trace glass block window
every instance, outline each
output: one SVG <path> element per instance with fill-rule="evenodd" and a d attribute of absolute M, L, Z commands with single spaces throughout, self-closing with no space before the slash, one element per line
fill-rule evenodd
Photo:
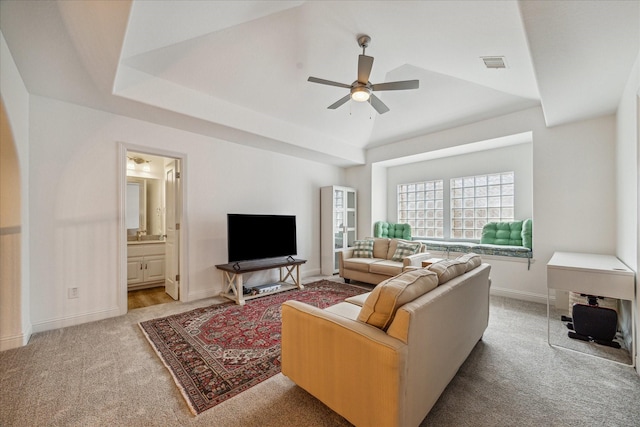
<path fill-rule="evenodd" d="M 398 223 L 405 223 L 410 225 L 412 230 L 412 237 L 433 238 L 444 238 L 444 223 L 443 180 L 435 180 L 422 182 L 405 184 L 401 184 L 397 186 L 398 219 Z"/>
<path fill-rule="evenodd" d="M 456 178 L 450 179 L 451 227 L 451 237 L 462 239 L 481 239 L 482 229 L 487 222 L 514 221 L 514 191 L 514 171 L 508 172 Z"/>

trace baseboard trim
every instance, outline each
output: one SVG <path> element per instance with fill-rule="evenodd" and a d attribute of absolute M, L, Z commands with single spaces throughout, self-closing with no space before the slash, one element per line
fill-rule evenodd
<path fill-rule="evenodd" d="M 321 275 L 321 269 L 319 268 L 315 268 L 317 269 L 309 270 L 305 270 L 304 273 L 301 273 L 301 276 L 303 279 L 307 277 L 316 276 Z"/>
<path fill-rule="evenodd" d="M 491 295 L 515 299 L 545 304 L 547 304 L 547 295 L 545 294 L 543 295 L 535 293 L 521 291 L 503 288 L 493 287 L 493 285 L 490 289 L 490 293 Z M 554 303 L 554 298 L 550 297 L 550 302 Z"/>
<path fill-rule="evenodd" d="M 13 335 L 2 337 L 0 339 L 0 351 L 3 351 L 21 347 L 27 344 L 30 336 L 30 334 L 24 333 Z"/>
<path fill-rule="evenodd" d="M 32 324 L 33 333 L 43 332 L 45 331 L 73 326 L 114 317 L 121 315 L 119 306 L 108 309 L 87 313 L 78 314 L 55 319 L 52 319 Z"/>
<path fill-rule="evenodd" d="M 220 296 L 221 289 L 209 289 L 201 291 L 193 292 L 187 294 L 187 298 L 185 302 L 190 302 L 208 298 L 216 297 Z"/>

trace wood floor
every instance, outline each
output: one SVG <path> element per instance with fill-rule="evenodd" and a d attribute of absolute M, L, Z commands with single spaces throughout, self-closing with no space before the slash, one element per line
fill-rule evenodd
<path fill-rule="evenodd" d="M 152 288 L 133 291 L 128 291 L 128 310 L 150 306 L 175 301 L 167 294 L 166 294 L 164 286 L 160 286 Z"/>

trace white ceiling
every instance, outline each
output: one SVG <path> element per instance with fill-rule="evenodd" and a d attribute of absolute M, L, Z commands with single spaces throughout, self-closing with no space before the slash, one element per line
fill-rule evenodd
<path fill-rule="evenodd" d="M 0 1 L 0 28 L 29 92 L 266 149 L 340 165 L 362 164 L 365 149 L 511 112 L 542 104 L 547 124 L 551 126 L 614 112 L 639 50 L 640 1 L 140 1 Z M 362 51 L 355 40 L 362 33 L 373 38 L 365 53 L 375 58 L 370 80 L 374 83 L 419 78 L 418 90 L 377 93 L 392 111 L 380 116 L 368 105 L 351 101 L 334 111 L 325 108 L 349 92 L 345 89 L 306 82 L 310 76 L 351 84 L 356 79 L 357 59 Z M 504 56 L 509 68 L 501 70 L 485 69 L 481 56 Z"/>

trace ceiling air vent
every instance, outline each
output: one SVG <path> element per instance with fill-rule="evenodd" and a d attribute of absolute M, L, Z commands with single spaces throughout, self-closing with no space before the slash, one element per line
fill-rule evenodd
<path fill-rule="evenodd" d="M 487 69 L 502 69 L 507 68 L 505 60 L 506 59 L 502 56 L 489 56 L 485 57 L 481 57 L 481 58 L 485 65 Z"/>

